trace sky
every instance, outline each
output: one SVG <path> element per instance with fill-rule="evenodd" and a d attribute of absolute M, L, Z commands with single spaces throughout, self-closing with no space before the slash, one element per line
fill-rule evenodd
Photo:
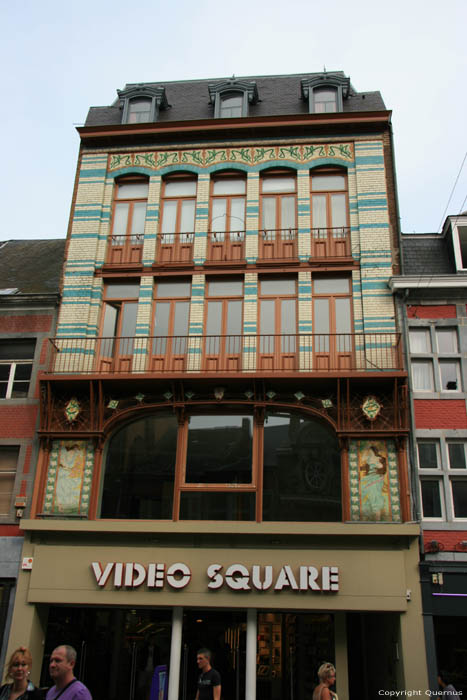
<path fill-rule="evenodd" d="M 467 210 L 467 158 L 461 170 L 467 150 L 467 0 L 394 0 L 385 3 L 374 0 L 237 0 L 233 3 L 217 0 L 135 0 L 131 3 L 120 0 L 18 0 L 11 2 L 0 0 L 0 63 L 2 70 L 3 107 L 0 111 L 2 168 L 0 176 L 1 240 L 59 238 L 66 236 L 79 144 L 76 126 L 84 124 L 89 106 L 110 105 L 127 82 L 163 81 L 236 76 L 284 74 L 343 70 L 358 92 L 380 90 L 387 108 L 392 111 L 401 224 L 403 233 L 438 232 L 445 216 Z"/>

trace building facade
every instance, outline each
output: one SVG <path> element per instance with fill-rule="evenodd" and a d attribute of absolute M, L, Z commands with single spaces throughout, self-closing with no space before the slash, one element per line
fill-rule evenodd
<path fill-rule="evenodd" d="M 38 373 L 47 367 L 49 338 L 54 335 L 58 308 L 59 286 L 65 240 L 49 240 L 35 241 L 14 240 L 0 243 L 0 277 L 2 287 L 0 291 L 0 667 L 3 667 L 14 601 L 24 533 L 20 528 L 21 518 L 29 514 L 38 446 L 36 431 L 38 427 L 39 403 Z"/>
<path fill-rule="evenodd" d="M 41 444 L 31 517 L 21 524 L 27 534 L 22 556 L 30 558 L 30 570 L 22 572 L 11 645 L 26 640 L 45 664 L 52 647 L 65 639 L 80 650 L 79 673 L 95 695 L 116 699 L 146 697 L 155 667 L 168 667 L 169 700 L 196 694 L 196 648 L 212 647 L 226 698 L 309 698 L 322 661 L 336 662 L 338 697 L 374 698 L 380 689 L 425 688 L 427 683 L 418 571 L 418 526 L 414 521 L 408 479 L 406 442 L 409 429 L 407 381 L 389 278 L 399 272 L 399 242 L 390 116 L 378 92 L 357 93 L 344 73 L 329 73 L 127 85 L 112 106 L 92 108 L 80 133 L 81 145 L 67 246 L 62 303 L 51 363 L 42 376 Z"/>
<path fill-rule="evenodd" d="M 406 325 L 407 347 L 410 361 L 413 426 L 412 458 L 414 488 L 423 534 L 420 568 L 430 688 L 437 689 L 437 669 L 445 669 L 457 690 L 467 691 L 467 660 L 464 641 L 464 631 L 467 611 L 467 466 L 465 455 L 467 440 L 467 415 L 466 411 L 467 387 L 466 361 L 467 341 L 466 329 L 467 319 L 467 214 L 447 217 L 442 234 L 402 235 L 403 275 L 391 280 L 391 287 L 399 294 L 402 323 Z"/>

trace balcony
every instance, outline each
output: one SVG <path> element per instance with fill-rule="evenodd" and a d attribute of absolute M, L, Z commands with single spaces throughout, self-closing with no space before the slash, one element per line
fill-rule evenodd
<path fill-rule="evenodd" d="M 307 260 L 311 263 L 327 259 L 342 260 L 352 256 L 350 233 L 350 227 L 338 227 L 336 228 L 313 228 L 309 233 L 301 233 L 295 228 L 272 230 L 215 232 L 199 235 L 191 232 L 181 233 L 158 233 L 155 246 L 153 239 L 147 239 L 145 258 L 153 259 L 155 265 L 193 265 L 196 259 L 197 264 L 244 263 L 271 263 L 275 261 L 303 262 Z M 144 237 L 143 233 L 130 235 L 109 235 L 105 265 L 119 267 L 142 265 Z"/>
<path fill-rule="evenodd" d="M 327 374 L 334 373 L 345 375 L 352 373 L 397 372 L 404 371 L 400 334 L 395 333 L 369 334 L 349 334 L 226 335 L 202 336 L 75 338 L 62 337 L 51 339 L 52 353 L 48 374 L 59 375 L 96 375 L 103 376 L 129 374 L 163 375 L 185 373 L 193 375 L 200 374 L 270 374 L 279 372 L 284 374 L 303 373 Z"/>

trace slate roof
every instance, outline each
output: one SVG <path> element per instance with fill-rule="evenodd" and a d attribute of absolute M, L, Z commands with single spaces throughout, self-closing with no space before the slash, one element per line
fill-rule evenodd
<path fill-rule="evenodd" d="M 324 74 L 316 73 L 275 76 L 235 76 L 238 81 L 255 81 L 258 89 L 259 102 L 249 105 L 249 116 L 253 117 L 308 114 L 308 101 L 301 98 L 301 79 Z M 230 78 L 216 78 L 199 80 L 127 84 L 124 89 L 145 85 L 165 88 L 167 100 L 170 106 L 167 110 L 160 110 L 158 121 L 163 122 L 214 118 L 214 105 L 210 104 L 209 85 L 227 80 Z M 379 91 L 358 93 L 350 84 L 349 96 L 343 100 L 343 112 L 379 111 L 386 109 Z M 119 98 L 112 106 L 91 107 L 84 126 L 116 125 L 121 123 L 122 113 Z M 344 76 L 342 70 L 326 74 Z"/>
<path fill-rule="evenodd" d="M 432 275 L 455 274 L 456 270 L 447 239 L 443 236 L 438 234 L 402 234 L 401 239 L 402 267 L 402 273 L 406 275 Z"/>
<path fill-rule="evenodd" d="M 12 240 L 0 243 L 0 289 L 17 288 L 19 293 L 28 294 L 58 294 L 65 248 L 65 239 L 48 239 L 46 240 Z"/>

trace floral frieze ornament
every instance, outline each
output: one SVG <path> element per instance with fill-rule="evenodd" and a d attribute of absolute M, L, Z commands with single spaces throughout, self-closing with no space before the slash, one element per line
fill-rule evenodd
<path fill-rule="evenodd" d="M 75 421 L 81 411 L 81 405 L 76 397 L 72 397 L 67 403 L 64 410 L 65 416 L 68 422 L 71 423 Z"/>
<path fill-rule="evenodd" d="M 379 402 L 374 396 L 367 396 L 363 402 L 361 408 L 363 413 L 368 420 L 374 421 L 380 413 L 383 406 Z"/>

